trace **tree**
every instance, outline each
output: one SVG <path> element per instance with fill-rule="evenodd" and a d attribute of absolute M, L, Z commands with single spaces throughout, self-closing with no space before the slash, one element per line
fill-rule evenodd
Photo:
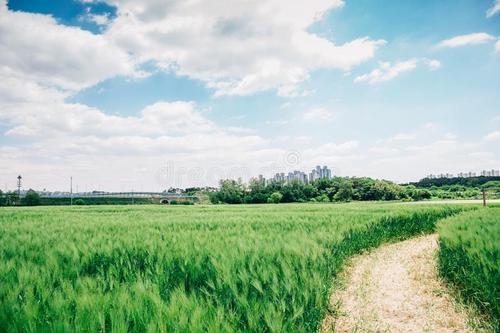
<path fill-rule="evenodd" d="M 4 206 L 5 204 L 5 198 L 4 194 L 0 189 L 0 206 Z"/>
<path fill-rule="evenodd" d="M 9 191 L 11 192 L 7 192 L 5 196 L 5 205 L 16 205 L 18 202 L 19 197 L 17 192 L 15 191 Z"/>
<path fill-rule="evenodd" d="M 337 192 L 334 196 L 334 200 L 337 201 L 342 201 L 346 202 L 352 200 L 353 192 L 352 182 L 346 181 L 341 183 L 339 188 Z"/>
<path fill-rule="evenodd" d="M 432 196 L 430 191 L 426 189 L 419 189 L 412 185 L 409 185 L 405 187 L 405 192 L 407 196 L 416 201 L 427 199 L 430 199 Z M 447 191 L 442 191 L 438 190 L 440 191 L 438 196 L 442 199 L 450 199 L 454 197 L 454 196 L 451 192 Z"/>
<path fill-rule="evenodd" d="M 352 178 L 353 188 L 353 199 L 358 200 L 377 200 L 374 198 L 374 194 L 372 190 L 372 189 L 376 183 L 377 182 L 373 179 L 366 177 L 361 177 L 357 178 Z"/>
<path fill-rule="evenodd" d="M 485 183 L 485 184 L 481 187 L 486 189 L 491 188 L 500 188 L 500 181 L 489 181 Z"/>
<path fill-rule="evenodd" d="M 29 206 L 33 206 L 40 205 L 41 201 L 40 199 L 40 195 L 35 191 L 31 189 L 29 189 L 22 201 L 23 204 Z"/>
<path fill-rule="evenodd" d="M 283 196 L 280 192 L 274 192 L 269 196 L 268 200 L 267 198 L 268 203 L 273 203 L 277 204 L 278 203 L 282 200 Z"/>
<path fill-rule="evenodd" d="M 218 192 L 214 192 L 210 197 L 211 203 L 221 203 L 238 204 L 243 202 L 244 189 L 242 184 L 233 180 L 220 180 L 220 189 Z"/>
<path fill-rule="evenodd" d="M 284 185 L 280 191 L 283 195 L 282 202 L 302 202 L 306 201 L 311 198 L 305 195 L 308 193 L 312 194 L 313 192 L 307 186 L 307 185 L 300 181 L 296 180 L 292 180 Z"/>
<path fill-rule="evenodd" d="M 269 188 L 265 186 L 265 182 L 255 178 L 250 180 L 248 187 L 249 191 L 245 194 L 244 201 L 246 203 L 266 203 L 269 196 Z"/>
<path fill-rule="evenodd" d="M 310 184 L 306 184 L 303 188 L 303 192 L 306 199 L 309 200 L 313 198 L 317 195 L 317 190 L 314 186 Z"/>

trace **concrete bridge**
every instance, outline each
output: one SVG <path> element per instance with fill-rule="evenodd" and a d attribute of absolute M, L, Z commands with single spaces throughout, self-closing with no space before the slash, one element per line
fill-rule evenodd
<path fill-rule="evenodd" d="M 45 195 L 41 192 L 41 197 L 66 198 L 71 198 L 69 197 L 78 198 L 131 198 L 129 199 L 138 198 L 150 198 L 162 204 L 169 204 L 173 201 L 180 202 L 191 202 L 195 203 L 198 202 L 198 197 L 194 196 L 177 193 L 157 192 L 115 192 L 93 191 L 93 192 L 65 193 L 59 193 L 51 195 Z"/>
<path fill-rule="evenodd" d="M 190 202 L 197 203 L 198 201 L 198 197 L 194 196 L 182 195 L 172 195 L 166 194 L 168 195 L 164 195 L 159 198 L 161 204 L 169 204 L 173 201 L 182 203 L 183 202 Z"/>

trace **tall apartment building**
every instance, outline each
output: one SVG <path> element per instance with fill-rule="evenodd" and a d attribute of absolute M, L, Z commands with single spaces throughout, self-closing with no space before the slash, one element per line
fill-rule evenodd
<path fill-rule="evenodd" d="M 492 169 L 493 170 L 485 170 L 481 171 L 481 176 L 492 177 L 496 177 L 500 176 L 500 171 Z"/>
<path fill-rule="evenodd" d="M 309 181 L 311 182 L 315 180 L 325 178 L 329 179 L 332 178 L 332 174 L 331 170 L 326 167 L 328 166 L 323 166 L 322 168 L 318 164 L 309 174 Z"/>
<path fill-rule="evenodd" d="M 287 181 L 286 180 L 286 178 L 284 173 L 276 173 L 274 177 L 273 176 L 273 180 L 283 182 Z"/>
<path fill-rule="evenodd" d="M 442 174 L 436 174 L 438 175 L 431 174 L 425 177 L 425 178 L 430 179 L 448 178 L 453 178 L 454 176 L 453 174 L 445 173 L 446 174 L 440 173 Z"/>
<path fill-rule="evenodd" d="M 286 179 L 287 183 L 288 182 L 295 180 L 306 183 L 308 179 L 307 180 L 307 176 L 304 172 L 295 170 L 297 171 L 289 172 Z"/>
<path fill-rule="evenodd" d="M 457 174 L 457 177 L 463 178 L 467 178 L 476 177 L 476 173 L 474 172 L 461 172 Z"/>
<path fill-rule="evenodd" d="M 325 178 L 329 179 L 332 178 L 332 171 L 326 166 L 320 167 L 322 166 L 316 166 L 308 175 L 304 172 L 296 170 L 285 175 L 285 173 L 276 173 L 271 180 L 273 181 L 286 182 L 290 182 L 296 180 L 304 183 L 311 182 L 315 180 Z"/>
<path fill-rule="evenodd" d="M 482 170 L 479 175 L 480 176 L 493 177 L 499 177 L 500 175 L 500 170 L 497 170 L 494 169 L 490 170 Z M 432 174 L 426 176 L 425 178 L 428 179 L 449 178 L 454 178 L 453 174 L 445 173 L 446 174 L 441 173 L 436 175 Z M 465 178 L 475 177 L 478 176 L 475 172 L 469 172 L 471 171 L 467 172 L 462 172 L 458 173 L 456 177 Z"/>

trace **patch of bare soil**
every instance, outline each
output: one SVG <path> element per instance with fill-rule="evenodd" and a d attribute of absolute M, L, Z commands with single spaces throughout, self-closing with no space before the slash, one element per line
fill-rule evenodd
<path fill-rule="evenodd" d="M 448 293 L 445 286 L 438 277 L 436 265 L 437 234 L 420 237 L 393 244 L 383 245 L 370 253 L 354 258 L 342 277 L 346 285 L 344 289 L 334 291 L 330 301 L 332 313 L 326 317 L 322 324 L 322 332 L 431 332 L 467 332 L 484 331 L 471 321 L 472 316 L 466 308 L 456 303 Z"/>

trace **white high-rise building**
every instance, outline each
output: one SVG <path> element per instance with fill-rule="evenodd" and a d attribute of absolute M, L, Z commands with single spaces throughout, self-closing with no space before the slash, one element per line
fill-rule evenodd
<path fill-rule="evenodd" d="M 485 170 L 481 171 L 481 176 L 492 177 L 496 177 L 500 176 L 500 171 L 492 169 L 493 170 Z"/>
<path fill-rule="evenodd" d="M 472 172 L 468 171 L 470 172 L 461 172 L 457 174 L 457 177 L 463 178 L 467 178 L 476 177 L 476 173 Z"/>
<path fill-rule="evenodd" d="M 332 171 L 326 166 L 320 167 L 322 166 L 316 166 L 309 174 L 309 175 L 302 171 L 296 170 L 292 172 L 288 172 L 288 174 L 282 173 L 277 173 L 270 179 L 271 181 L 288 182 L 296 180 L 304 183 L 311 182 L 315 180 L 325 178 L 329 179 L 332 178 Z"/>
<path fill-rule="evenodd" d="M 328 179 L 332 178 L 332 173 L 330 169 L 325 166 L 322 167 L 318 165 L 310 172 L 309 177 L 309 181 L 312 182 L 318 179 L 326 178 Z"/>

